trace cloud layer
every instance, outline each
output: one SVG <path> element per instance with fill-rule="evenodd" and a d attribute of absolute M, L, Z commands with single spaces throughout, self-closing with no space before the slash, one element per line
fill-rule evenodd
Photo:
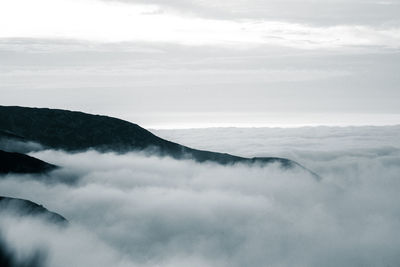
<path fill-rule="evenodd" d="M 396 51 L 386 52 L 376 47 L 372 49 L 355 48 L 350 51 L 308 51 L 271 46 L 247 50 L 227 49 L 213 46 L 195 47 L 142 43 L 107 44 L 41 39 L 8 39 L 0 41 L 0 88 L 3 105 L 16 105 L 70 109 L 99 114 L 105 114 L 128 120 L 146 127 L 181 127 L 210 124 L 218 125 L 222 122 L 227 122 L 231 125 L 255 126 L 260 125 L 268 126 L 280 124 L 306 124 L 310 121 L 320 123 L 333 123 L 337 125 L 377 125 L 399 123 L 400 108 L 396 100 L 400 97 L 398 68 L 400 56 Z"/>
<path fill-rule="evenodd" d="M 384 120 L 390 114 L 398 114 L 395 123 L 399 123 L 399 91 L 400 5 L 397 0 L 305 0 L 222 0 L 217 2 L 208 0 L 120 0 L 1 0 L 0 6 L 0 89 L 3 104 L 63 108 L 106 114 L 124 118 L 149 127 L 175 123 L 187 114 L 210 112 L 212 117 L 221 121 L 227 120 L 220 113 L 247 113 L 243 121 L 248 121 L 259 113 L 271 117 L 271 111 L 281 113 L 331 113 L 343 119 L 349 118 L 348 113 L 371 114 L 382 114 L 378 120 Z M 377 124 L 375 119 L 367 118 L 368 123 Z M 186 125 L 194 120 L 185 120 Z M 209 120 L 203 116 L 200 120 Z"/>
<path fill-rule="evenodd" d="M 226 144 L 221 144 L 217 137 L 207 142 L 207 146 L 215 148 L 225 146 L 231 151 L 253 151 L 255 156 L 264 153 L 271 142 L 277 144 L 271 151 L 284 151 L 299 158 L 301 163 L 318 169 L 324 179 L 317 181 L 303 172 L 285 172 L 275 166 L 250 168 L 242 165 L 222 166 L 211 164 L 198 164 L 191 161 L 178 161 L 168 158 L 148 157 L 139 153 L 120 155 L 91 151 L 75 154 L 68 154 L 61 151 L 47 151 L 31 153 L 36 157 L 54 164 L 65 166 L 62 170 L 54 171 L 50 177 L 79 177 L 75 184 L 41 182 L 35 177 L 8 176 L 0 180 L 0 194 L 30 199 L 66 217 L 71 225 L 62 231 L 37 219 L 23 220 L 10 216 L 1 216 L 0 225 L 4 238 L 11 247 L 25 253 L 33 248 L 46 249 L 49 266 L 170 266 L 372 266 L 398 265 L 400 260 L 398 248 L 400 244 L 398 201 L 400 158 L 397 127 L 377 128 L 318 128 L 267 130 L 242 130 L 240 141 L 235 140 L 235 130 L 225 130 Z M 19 242 L 22 238 L 27 240 L 24 245 Z M 216 130 L 210 130 L 209 134 L 214 135 Z"/>
<path fill-rule="evenodd" d="M 175 0 L 166 2 L 161 0 L 119 0 L 128 3 L 154 4 L 160 6 L 164 9 L 205 17 L 228 19 L 258 19 L 281 20 L 318 25 L 324 24 L 333 25 L 341 24 L 376 25 L 383 25 L 388 24 L 395 25 L 399 23 L 399 19 L 397 15 L 400 8 L 400 4 L 397 0 L 385 1 L 331 0 L 271 0 L 267 1 L 259 0 L 222 0 L 217 2 L 209 0 Z"/>
<path fill-rule="evenodd" d="M 82 1 L 50 0 L 40 0 L 33 2 L 25 0 L 4 1 L 0 5 L 0 27 L 0 38 L 20 37 L 25 38 L 50 38 L 73 39 L 103 42 L 155 42 L 181 44 L 194 46 L 211 45 L 245 48 L 263 45 L 273 45 L 303 49 L 331 49 L 358 46 L 393 48 L 397 50 L 400 46 L 400 33 L 398 19 L 395 24 L 387 25 L 380 25 L 376 23 L 372 25 L 360 24 L 353 25 L 344 23 L 329 25 L 298 23 L 287 20 L 288 15 L 264 18 L 226 19 L 217 16 L 209 18 L 178 14 L 160 9 L 158 5 L 140 4 L 131 5 L 125 2 L 88 0 Z M 216 9 L 225 10 L 233 7 L 236 3 L 226 2 L 221 6 Z M 287 6 L 274 3 L 272 8 L 283 11 L 287 10 Z M 256 2 L 248 13 L 257 14 L 256 10 L 262 10 Z M 302 3 L 296 1 L 285 5 L 302 7 Z M 250 3 L 242 3 L 238 2 L 240 11 Z M 393 7 L 382 12 L 386 15 L 393 11 Z M 339 17 L 342 12 L 335 12 Z M 316 5 L 317 9 L 324 6 Z M 393 6 L 398 9 L 398 4 Z"/>

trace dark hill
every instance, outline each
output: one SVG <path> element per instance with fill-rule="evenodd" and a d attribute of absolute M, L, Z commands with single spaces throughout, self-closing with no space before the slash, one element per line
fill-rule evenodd
<path fill-rule="evenodd" d="M 13 139 L 13 140 L 24 141 L 28 141 L 26 140 L 21 136 L 16 135 L 10 132 L 2 130 L 0 130 L 0 138 Z"/>
<path fill-rule="evenodd" d="M 276 162 L 280 163 L 282 167 L 287 168 L 298 166 L 304 168 L 298 164 L 288 159 L 272 157 L 252 158 L 245 158 L 223 153 L 198 150 L 194 149 L 168 141 L 158 137 L 137 125 L 120 119 L 110 117 L 63 110 L 42 108 L 31 108 L 11 106 L 0 106 L 0 131 L 19 138 L 39 143 L 47 147 L 57 149 L 62 149 L 68 151 L 82 151 L 91 148 L 102 151 L 107 151 L 126 152 L 136 150 L 146 150 L 158 153 L 163 156 L 170 156 L 177 159 L 191 158 L 198 162 L 202 162 L 209 161 L 221 164 L 248 163 L 257 163 L 266 164 Z"/>
<path fill-rule="evenodd" d="M 57 166 L 50 164 L 30 156 L 19 153 L 13 152 L 7 152 L 0 149 L 0 174 L 15 173 L 45 173 L 54 169 L 58 167 Z"/>

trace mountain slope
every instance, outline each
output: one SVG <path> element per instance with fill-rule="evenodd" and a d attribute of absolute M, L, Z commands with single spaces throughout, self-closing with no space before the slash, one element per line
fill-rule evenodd
<path fill-rule="evenodd" d="M 56 166 L 45 162 L 35 158 L 20 153 L 8 152 L 0 150 L 0 174 L 15 173 L 44 173 L 52 170 L 56 168 Z"/>
<path fill-rule="evenodd" d="M 213 152 L 194 149 L 168 141 L 158 137 L 137 125 L 120 119 L 104 116 L 64 110 L 41 108 L 31 108 L 11 106 L 0 106 L 0 131 L 9 135 L 15 136 L 19 138 L 39 143 L 47 147 L 55 149 L 62 149 L 68 151 L 81 151 L 92 148 L 102 151 L 107 151 L 126 152 L 136 150 L 145 150 L 165 156 L 170 156 L 177 159 L 191 158 L 198 162 L 212 161 L 221 164 L 248 163 L 250 164 L 255 163 L 266 164 L 275 162 L 280 163 L 283 168 L 298 167 L 305 168 L 297 163 L 288 159 L 272 157 L 252 158 L 245 158 L 223 153 Z"/>

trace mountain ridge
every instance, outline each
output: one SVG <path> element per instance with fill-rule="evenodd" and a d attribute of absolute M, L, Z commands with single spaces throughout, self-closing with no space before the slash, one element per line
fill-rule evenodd
<path fill-rule="evenodd" d="M 224 153 L 195 149 L 163 139 L 134 123 L 108 116 L 88 114 L 83 112 L 58 109 L 24 107 L 14 106 L 0 106 L 0 131 L 27 140 L 39 143 L 48 148 L 65 150 L 71 152 L 75 152 L 84 151 L 91 148 L 101 151 L 113 151 L 123 153 L 131 151 L 140 151 L 144 150 L 164 156 L 170 156 L 176 159 L 192 159 L 200 163 L 207 161 L 225 165 L 240 163 L 254 164 L 255 163 L 262 164 L 279 163 L 282 168 L 291 168 L 297 166 L 315 174 L 298 163 L 289 159 L 274 157 L 262 157 L 246 158 Z"/>
<path fill-rule="evenodd" d="M 0 174 L 16 173 L 23 174 L 33 173 L 36 174 L 41 174 L 46 173 L 57 168 L 58 167 L 54 165 L 24 154 L 15 152 L 10 152 L 4 151 L 0 149 Z"/>

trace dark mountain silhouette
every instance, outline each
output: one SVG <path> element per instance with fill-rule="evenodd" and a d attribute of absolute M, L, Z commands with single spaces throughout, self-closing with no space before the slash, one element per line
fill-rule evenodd
<path fill-rule="evenodd" d="M 50 164 L 30 156 L 19 153 L 13 152 L 7 152 L 0 149 L 0 174 L 15 173 L 19 173 L 23 174 L 28 173 L 37 173 L 35 174 L 44 173 L 53 170 L 57 168 L 57 166 Z"/>
<path fill-rule="evenodd" d="M 2 130 L 0 130 L 0 138 L 13 139 L 13 140 L 24 141 L 29 141 L 27 140 L 21 136 L 19 136 L 10 132 Z"/>
<path fill-rule="evenodd" d="M 61 149 L 72 152 L 83 151 L 92 148 L 101 151 L 114 151 L 123 153 L 135 150 L 144 150 L 164 156 L 170 156 L 176 159 L 192 159 L 198 162 L 203 162 L 208 161 L 226 165 L 224 164 L 246 163 L 251 164 L 256 163 L 260 164 L 279 163 L 284 168 L 299 167 L 305 169 L 303 166 L 289 159 L 273 157 L 266 157 L 246 158 L 223 153 L 213 152 L 193 149 L 182 145 L 165 140 L 156 136 L 150 132 L 133 123 L 108 116 L 94 115 L 79 112 L 63 110 L 42 108 L 32 108 L 12 106 L 0 106 L 0 137 L 5 136 L 36 142 L 46 147 L 56 149 Z"/>

